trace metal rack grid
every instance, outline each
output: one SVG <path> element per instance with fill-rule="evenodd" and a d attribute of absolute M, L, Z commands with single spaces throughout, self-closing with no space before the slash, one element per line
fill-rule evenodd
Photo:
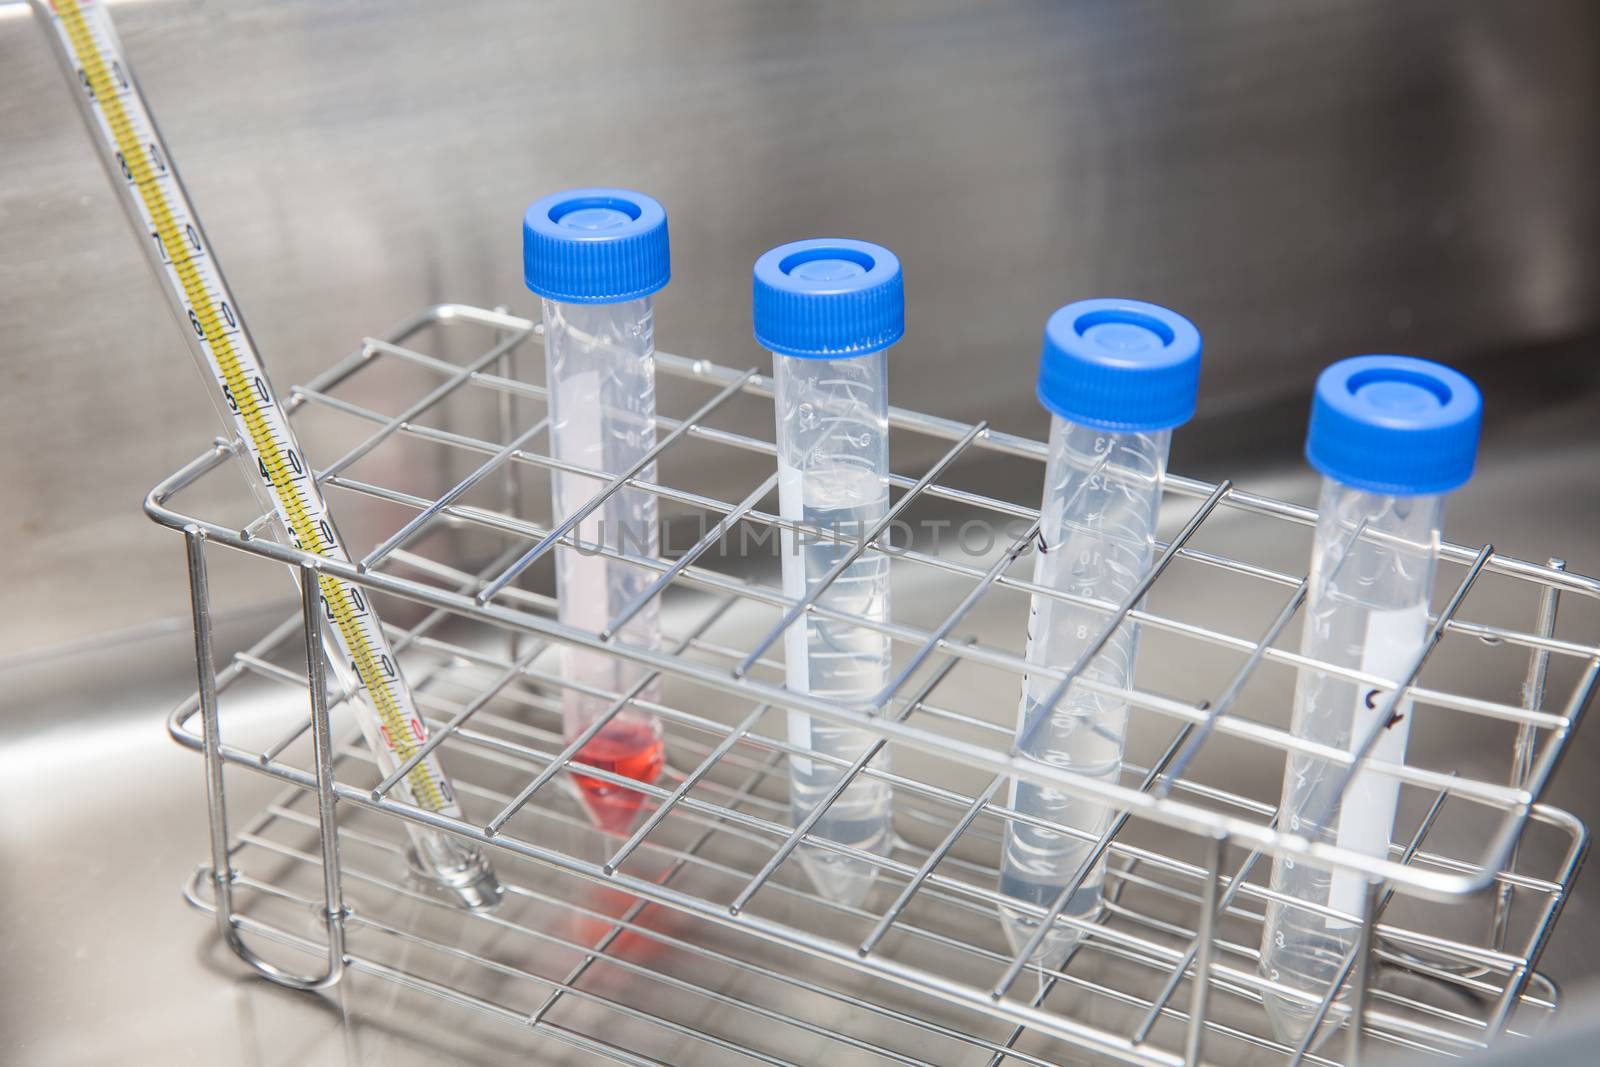
<path fill-rule="evenodd" d="M 919 477 L 896 477 L 892 518 L 929 504 L 1018 523 L 1016 537 L 981 561 L 901 546 L 891 552 L 896 581 L 921 581 L 944 597 L 930 618 L 879 623 L 896 647 L 896 678 L 868 709 L 787 692 L 770 652 L 785 625 L 822 606 L 786 599 L 770 576 L 714 566 L 714 549 L 741 525 L 771 531 L 769 476 L 734 503 L 680 485 L 593 473 L 598 497 L 628 483 L 715 519 L 687 552 L 670 562 L 599 550 L 654 572 L 669 630 L 659 651 L 619 643 L 620 618 L 597 635 L 560 626 L 549 597 L 524 587 L 518 575 L 572 532 L 527 518 L 513 473 L 561 466 L 534 448 L 544 423 L 517 424 L 516 405 L 545 395 L 509 370 L 537 325 L 505 313 L 446 304 L 363 346 L 290 396 L 290 412 L 334 419 L 357 443 L 317 475 L 327 491 L 366 498 L 407 517 L 354 567 L 319 559 L 271 540 L 269 515 L 235 526 L 182 513 L 171 500 L 231 461 L 223 441 L 153 489 L 146 511 L 187 538 L 201 689 L 170 718 L 175 739 L 206 754 L 213 855 L 189 889 L 238 952 L 259 965 L 246 935 L 325 957 L 323 972 L 291 983 L 325 986 L 349 969 L 373 973 L 541 1030 L 586 1051 L 637 1064 L 664 1038 L 691 1043 L 695 1061 L 817 1062 L 784 1050 L 802 1039 L 869 1062 L 1054 1062 L 1067 1055 L 1141 1064 L 1355 1062 L 1366 1043 L 1457 1053 L 1529 1027 L 1559 999 L 1533 970 L 1577 873 L 1588 839 L 1580 822 L 1538 801 L 1600 676 L 1600 646 L 1555 632 L 1559 598 L 1600 599 L 1596 580 L 1482 550 L 1443 545 L 1441 561 L 1460 568 L 1420 658 L 1399 690 L 1342 668 L 1395 706 L 1409 698 L 1442 728 L 1477 719 L 1507 732 L 1503 776 L 1411 764 L 1385 767 L 1417 802 L 1409 843 L 1383 861 L 1276 830 L 1272 801 L 1232 790 L 1208 759 L 1217 747 L 1277 762 L 1297 748 L 1353 769 L 1366 761 L 1372 738 L 1351 754 L 1308 745 L 1248 709 L 1287 703 L 1287 682 L 1308 662 L 1280 644 L 1306 594 L 1304 576 L 1205 539 L 1222 521 L 1272 527 L 1267 541 L 1304 539 L 1314 511 L 1239 490 L 1169 475 L 1164 495 L 1183 510 L 1147 581 L 1122 604 L 1081 601 L 1181 649 L 1200 649 L 1227 669 L 1167 693 L 1146 684 L 1117 694 L 1158 741 L 1112 786 L 1011 755 L 1021 649 L 990 638 L 989 611 L 1016 612 L 1037 589 L 1022 573 L 1036 511 L 960 484 L 955 472 L 973 455 L 1039 464 L 1044 445 L 991 429 L 894 409 L 894 430 L 944 442 L 944 454 Z M 394 800 L 358 744 L 335 744 L 332 719 L 349 694 L 325 692 L 314 581 L 301 612 L 217 672 L 211 647 L 208 542 L 308 571 L 322 568 L 427 613 L 390 634 L 430 721 L 426 751 L 440 750 L 470 815 L 460 822 Z M 994 852 L 1008 810 L 1001 786 L 1015 775 L 1112 804 L 1123 813 L 1096 845 L 1111 861 L 1105 909 L 1091 921 L 1040 908 L 1037 917 L 1086 931 L 1062 971 L 1041 971 L 1006 948 L 995 917 Z M 584 775 L 637 789 L 650 812 L 625 841 L 586 830 L 563 786 L 584 737 L 565 743 L 557 724 L 562 681 L 548 654 L 561 643 L 630 658 L 659 673 L 671 767 L 654 786 L 585 766 Z M 1341 981 L 1316 1001 L 1320 1024 L 1298 1049 L 1272 1039 L 1259 1004 L 1264 988 L 1304 998 L 1255 974 L 1264 871 L 1273 855 L 1370 876 L 1368 922 Z M 882 743 L 847 771 L 889 780 L 896 794 L 897 848 L 884 858 L 811 837 L 787 819 L 787 760 L 831 758 L 790 745 L 780 723 L 788 707 L 874 731 Z M 658 352 L 658 373 L 714 392 L 687 417 L 659 419 L 662 470 L 685 444 L 770 461 L 772 442 L 717 422 L 737 397 L 771 397 L 770 378 Z M 404 819 L 492 845 L 514 908 L 480 914 L 449 907 L 405 864 Z M 878 865 L 880 885 L 861 909 L 820 900 L 789 859 L 801 841 Z M 1518 657 L 1500 680 L 1523 684 L 1516 705 L 1432 680 L 1428 658 L 1450 641 Z M 471 468 L 441 493 L 400 488 L 356 472 L 396 441 L 443 451 Z M 1241 637 L 1159 598 L 1197 577 L 1229 583 L 1224 597 L 1273 604 L 1258 632 Z M 289 790 L 236 835 L 227 826 L 224 767 L 240 766 L 289 783 Z M 435 379 L 393 415 L 345 398 L 356 385 L 400 374 Z M 472 394 L 499 413 L 494 440 L 438 426 L 433 414 Z M 1523 621 L 1468 617 L 1469 594 L 1485 575 L 1506 583 Z M 444 327 L 480 331 L 486 342 L 462 363 L 426 353 L 412 338 Z M 243 740 L 256 716 L 229 713 L 264 699 L 290 717 L 276 738 Z M 464 563 L 442 530 L 493 534 L 498 549 Z M 397 943 L 434 958 L 440 972 L 385 961 Z M 1486 896 L 1485 922 L 1430 925 Z M 619 910 L 584 901 L 596 885 L 625 895 Z M 1379 980 L 1400 972 L 1428 977 L 1423 991 Z M 664 989 L 713 1017 L 692 1025 Z M 1391 918 L 1409 898 L 1453 903 Z M 548 916 L 586 917 L 595 927 L 563 932 Z M 637 1043 L 614 1040 L 616 1019 L 643 1030 Z M 1560 678 L 1565 695 L 1544 711 L 1547 680 Z M 431 933 L 435 911 L 465 925 Z M 489 930 L 497 951 L 463 947 Z M 644 686 L 607 696 L 614 712 Z M 1440 824 L 1464 813 L 1461 829 L 1442 838 Z M 307 903 L 323 921 L 302 927 Z M 1078 668 L 1054 671 L 1064 688 Z"/>

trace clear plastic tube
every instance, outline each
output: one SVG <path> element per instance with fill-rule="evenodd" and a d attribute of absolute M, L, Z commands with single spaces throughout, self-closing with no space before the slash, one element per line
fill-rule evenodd
<path fill-rule="evenodd" d="M 1352 488 L 1330 478 L 1323 480 L 1301 646 L 1303 656 L 1401 683 L 1424 647 L 1443 516 L 1443 495 L 1389 496 Z M 1357 773 L 1340 799 L 1334 792 L 1344 775 L 1340 765 L 1296 753 L 1287 760 L 1280 811 L 1285 830 L 1377 857 L 1387 857 L 1399 796 L 1399 780 L 1372 769 Z M 1324 995 L 1358 939 L 1354 924 L 1282 900 L 1267 903 L 1260 971 L 1266 978 L 1317 997 Z M 1296 736 L 1338 748 L 1352 749 L 1370 731 L 1383 702 L 1380 690 L 1323 671 L 1305 670 L 1298 676 L 1291 729 Z M 1272 864 L 1271 888 L 1291 898 L 1364 917 L 1366 880 L 1355 872 L 1331 872 L 1281 857 Z M 1316 1007 L 1269 992 L 1265 1003 L 1275 1031 L 1284 1040 L 1299 1041 Z M 1411 719 L 1409 701 L 1396 707 L 1370 758 L 1403 763 Z"/>
<path fill-rule="evenodd" d="M 651 298 L 611 303 L 576 304 L 545 300 L 543 304 L 552 457 L 613 476 L 633 466 L 655 443 L 655 395 Z M 646 490 L 623 486 L 574 530 L 579 548 L 557 547 L 555 560 L 560 622 L 596 633 L 647 589 L 653 576 L 647 569 L 605 556 L 600 549 L 652 559 L 659 555 L 657 498 Z M 644 667 L 615 656 L 566 647 L 562 649 L 564 733 L 570 742 L 609 710 L 614 698 L 631 690 L 648 673 Z M 657 778 L 665 757 L 659 717 L 633 702 L 622 708 L 578 753 L 578 761 L 649 783 Z M 577 789 L 595 823 L 617 834 L 632 826 L 644 798 L 639 791 L 577 774 Z M 555 522 L 560 524 L 602 490 L 608 478 L 555 470 L 551 479 Z M 628 621 L 615 640 L 653 650 L 660 643 L 657 608 L 653 599 Z M 639 693 L 636 700 L 656 702 L 658 685 L 652 682 Z M 641 479 L 654 480 L 653 463 L 640 472 Z M 613 695 L 601 696 L 573 689 L 573 684 Z"/>
<path fill-rule="evenodd" d="M 781 517 L 847 540 L 785 529 L 782 534 L 782 569 L 785 595 L 797 599 L 806 596 L 888 509 L 887 350 L 841 360 L 774 356 Z M 788 687 L 848 705 L 867 702 L 887 684 L 890 664 L 889 637 L 878 630 L 809 613 L 785 632 L 785 653 Z M 829 808 L 813 829 L 815 835 L 884 856 L 891 849 L 891 789 L 884 781 L 858 776 Z M 867 551 L 854 561 L 818 598 L 819 606 L 873 620 L 888 619 L 889 558 L 881 552 Z M 800 861 L 819 891 L 830 899 L 851 904 L 862 902 L 875 882 L 876 865 L 808 845 L 799 850 Z M 787 736 L 799 747 L 853 762 L 875 739 L 869 731 L 829 724 L 790 710 Z M 794 821 L 802 821 L 840 780 L 845 769 L 798 756 L 791 759 L 791 804 Z M 874 766 L 883 770 L 889 753 L 878 754 Z"/>
<path fill-rule="evenodd" d="M 1097 429 L 1054 415 L 1033 581 L 1060 592 L 1117 603 L 1131 593 L 1150 567 L 1161 489 L 1172 431 L 1120 432 Z M 1075 837 L 1020 822 L 1007 823 L 998 888 L 1003 894 L 1047 909 L 1070 886 L 1113 817 L 1113 808 L 1039 784 L 1013 779 L 1008 802 L 1015 810 L 1083 832 Z M 1120 777 L 1128 713 L 1126 702 L 1072 685 L 1028 741 L 1022 754 L 1080 775 L 1115 782 Z M 1110 620 L 1108 612 L 1036 595 L 1031 604 L 1027 661 L 1067 669 L 1096 641 Z M 1132 680 L 1138 637 L 1136 624 L 1124 622 L 1079 677 L 1125 689 Z M 1018 737 L 1025 738 L 1059 681 L 1032 673 L 1026 678 L 1018 714 Z M 1067 916 L 1090 917 L 1099 907 L 1104 870 L 1104 857 L 1082 878 L 1063 911 Z M 1058 967 L 1080 937 L 1071 927 L 1057 927 L 1044 939 L 1033 961 Z M 1014 951 L 1020 951 L 1038 928 L 1035 916 L 1003 908 L 1004 927 Z"/>

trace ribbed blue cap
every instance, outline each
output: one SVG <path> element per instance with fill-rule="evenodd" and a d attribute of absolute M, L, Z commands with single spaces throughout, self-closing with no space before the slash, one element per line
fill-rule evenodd
<path fill-rule="evenodd" d="M 1394 355 L 1369 355 L 1345 359 L 1326 368 L 1317 380 L 1305 453 L 1312 466 L 1328 477 L 1356 488 L 1389 495 L 1429 495 L 1447 492 L 1467 483 L 1474 469 L 1481 419 L 1482 397 L 1474 384 L 1459 372 L 1428 360 Z"/>
<path fill-rule="evenodd" d="M 579 188 L 544 197 L 528 207 L 523 226 L 525 283 L 530 290 L 547 299 L 579 304 L 604 304 L 640 298 L 662 289 L 670 280 L 670 257 L 666 212 L 656 200 L 641 193 L 615 188 Z"/>
<path fill-rule="evenodd" d="M 1046 324 L 1036 394 L 1049 411 L 1078 423 L 1115 431 L 1145 431 L 1175 427 L 1189 420 L 1195 411 L 1202 348 L 1200 334 L 1190 321 L 1171 310 L 1141 301 L 1122 299 L 1090 299 L 1069 304 L 1053 313 Z"/>
<path fill-rule="evenodd" d="M 873 243 L 846 239 L 814 239 L 782 245 L 765 253 L 755 262 L 753 280 L 754 338 L 767 349 L 783 355 L 824 359 L 861 356 L 887 348 L 904 336 L 904 294 L 900 262 L 891 251 Z"/>

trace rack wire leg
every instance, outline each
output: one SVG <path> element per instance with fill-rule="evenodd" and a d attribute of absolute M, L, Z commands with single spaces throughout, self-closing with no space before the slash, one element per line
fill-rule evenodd
<path fill-rule="evenodd" d="M 331 985 L 341 978 L 344 965 L 344 910 L 338 847 L 338 831 L 330 716 L 327 695 L 327 663 L 322 631 L 321 593 L 316 568 L 303 564 L 301 585 L 305 645 L 317 791 L 318 816 L 324 881 L 324 917 L 328 942 L 328 960 L 325 974 L 312 982 L 313 988 Z"/>
<path fill-rule="evenodd" d="M 230 942 L 236 941 L 232 922 L 232 893 L 233 873 L 228 845 L 228 826 L 217 701 L 217 683 L 213 649 L 213 631 L 209 600 L 209 588 L 203 536 L 197 527 L 191 526 L 184 531 L 192 613 L 204 753 L 211 859 L 211 879 L 217 905 L 215 912 L 219 933 Z"/>
<path fill-rule="evenodd" d="M 1522 706 L 1529 710 L 1542 710 L 1548 674 L 1550 654 L 1547 649 L 1536 648 L 1530 651 L 1528 670 L 1522 693 Z M 1531 726 L 1525 723 L 1518 728 L 1514 744 L 1510 785 L 1524 789 L 1530 780 L 1534 766 L 1536 734 Z M 1498 887 L 1491 919 L 1491 946 L 1498 950 L 1505 949 L 1515 886 L 1507 882 Z M 1534 633 L 1543 638 L 1553 637 L 1559 608 L 1560 588 L 1551 584 L 1542 590 Z M 1505 865 L 1507 871 L 1515 870 L 1520 841 L 1508 855 Z M 1565 570 L 1566 562 L 1559 558 L 1550 558 L 1548 564 L 1552 569 Z"/>
<path fill-rule="evenodd" d="M 1195 958 L 1189 1014 L 1184 1047 L 1184 1062 L 1187 1067 L 1196 1067 L 1200 1064 L 1210 992 L 1212 959 L 1214 955 L 1219 908 L 1220 888 L 1228 841 L 1226 835 L 1213 838 L 1207 851 L 1206 879 L 1202 887 L 1200 915 L 1196 933 L 1197 953 Z"/>
<path fill-rule="evenodd" d="M 1384 885 L 1380 880 L 1372 880 L 1367 884 L 1365 903 L 1356 948 L 1356 964 L 1352 982 L 1351 1009 L 1347 1059 L 1348 1067 L 1360 1067 L 1364 1042 L 1364 1022 L 1375 970 L 1374 934 Z"/>
<path fill-rule="evenodd" d="M 189 526 L 185 534 L 204 747 L 215 913 L 218 932 L 234 953 L 264 977 L 280 985 L 299 990 L 321 989 L 338 981 L 344 970 L 344 913 L 338 860 L 335 797 L 321 624 L 321 597 L 314 570 L 306 567 L 303 584 L 303 604 L 311 702 L 325 894 L 324 918 L 328 936 L 328 962 L 321 975 L 303 976 L 285 970 L 257 956 L 244 942 L 234 921 L 233 883 L 218 705 L 218 694 L 204 537 L 197 526 Z"/>
<path fill-rule="evenodd" d="M 523 517 L 520 478 L 516 462 L 507 462 L 501 470 L 501 490 L 502 504 L 505 514 L 518 518 Z M 499 441 L 503 444 L 510 444 L 516 438 L 517 396 L 509 390 L 496 390 L 496 398 Z M 517 378 L 516 347 L 508 347 L 497 362 L 497 371 L 501 377 L 512 380 Z M 510 660 L 515 663 L 519 658 L 523 634 L 513 628 L 507 637 Z M 494 332 L 497 343 L 506 341 L 515 331 L 500 328 Z M 497 305 L 493 310 L 504 315 L 510 310 L 503 305 Z"/>

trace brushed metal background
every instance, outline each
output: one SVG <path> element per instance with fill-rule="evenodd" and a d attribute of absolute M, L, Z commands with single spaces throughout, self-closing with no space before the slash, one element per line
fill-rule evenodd
<path fill-rule="evenodd" d="M 1044 425 L 1030 392 L 1038 335 L 1050 309 L 1084 295 L 1136 295 L 1185 310 L 1208 339 L 1201 416 L 1178 453 L 1210 434 L 1244 448 L 1250 461 L 1291 460 L 1292 444 L 1249 450 L 1248 413 L 1304 391 L 1320 364 L 1352 352 L 1393 349 L 1457 360 L 1581 335 L 1600 319 L 1600 201 L 1593 188 L 1600 151 L 1600 6 L 1586 0 L 1501 3 L 1460 0 L 1160 3 L 732 2 L 210 3 L 147 0 L 113 5 L 123 39 L 277 381 L 287 386 L 429 301 L 459 300 L 538 313 L 520 281 L 519 214 L 531 198 L 573 183 L 616 183 L 652 191 L 671 212 L 676 280 L 658 302 L 658 344 L 740 366 L 765 362 L 748 335 L 748 266 L 765 247 L 804 236 L 847 233 L 889 244 L 906 263 L 910 329 L 891 371 L 895 402 L 1031 433 Z M 0 577 L 16 605 L 0 628 L 8 656 L 182 612 L 180 547 L 137 513 L 141 493 L 215 435 L 214 417 L 26 5 L 0 8 L 0 339 L 0 477 L 9 491 L 0 526 Z"/>

